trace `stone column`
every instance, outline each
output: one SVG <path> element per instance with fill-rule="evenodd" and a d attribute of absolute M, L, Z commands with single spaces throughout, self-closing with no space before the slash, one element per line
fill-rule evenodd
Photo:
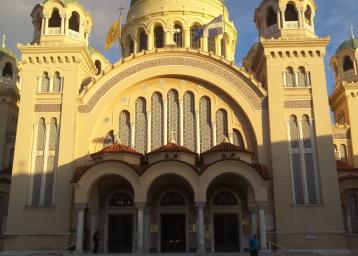
<path fill-rule="evenodd" d="M 65 16 L 61 16 L 61 35 L 64 35 L 65 33 Z"/>
<path fill-rule="evenodd" d="M 47 35 L 48 33 L 49 19 L 49 18 L 45 16 L 44 18 L 45 20 L 44 24 L 45 22 L 44 27 L 44 35 Z"/>
<path fill-rule="evenodd" d="M 163 130 L 163 144 L 166 145 L 168 144 L 168 110 L 167 99 L 163 99 L 163 114 L 164 118 L 162 119 L 164 119 Z"/>
<path fill-rule="evenodd" d="M 53 92 L 53 83 L 54 79 L 55 78 L 51 77 L 49 79 L 49 91 L 47 92 Z"/>
<path fill-rule="evenodd" d="M 178 143 L 182 146 L 184 146 L 184 112 L 183 99 L 179 99 L 179 131 L 180 135 L 179 137 L 180 143 Z"/>
<path fill-rule="evenodd" d="M 190 28 L 183 28 L 184 32 L 184 48 L 190 48 Z"/>
<path fill-rule="evenodd" d="M 298 11 L 299 17 L 299 28 L 304 28 L 304 18 L 303 9 L 299 9 Z"/>
<path fill-rule="evenodd" d="M 66 15 L 65 17 L 65 34 L 66 36 L 69 26 L 69 19 Z"/>
<path fill-rule="evenodd" d="M 148 50 L 152 50 L 154 47 L 154 33 L 153 35 L 152 31 L 148 31 L 147 36 L 147 48 Z"/>
<path fill-rule="evenodd" d="M 144 215 L 145 203 L 136 203 L 137 211 L 137 245 L 136 252 L 139 253 L 143 253 L 144 251 Z"/>
<path fill-rule="evenodd" d="M 311 86 L 310 77 L 310 73 L 307 71 L 306 70 L 305 77 L 306 81 L 305 82 L 306 86 L 309 87 Z"/>
<path fill-rule="evenodd" d="M 41 27 L 41 35 L 44 35 L 45 33 L 45 18 L 46 17 L 42 18 Z"/>
<path fill-rule="evenodd" d="M 135 122 L 131 122 L 133 123 L 130 123 L 130 128 L 131 134 L 130 133 L 131 138 L 130 141 L 130 145 L 134 150 L 135 146 L 135 132 L 136 128 L 135 126 Z"/>
<path fill-rule="evenodd" d="M 285 13 L 285 11 L 283 10 L 279 11 L 281 12 L 282 24 L 282 28 L 286 28 Z"/>
<path fill-rule="evenodd" d="M 92 238 L 93 234 L 97 231 L 97 219 L 98 209 L 89 209 L 90 218 L 91 224 L 90 228 L 90 232 L 91 250 L 95 249 L 94 248 L 94 246 Z"/>
<path fill-rule="evenodd" d="M 294 87 L 299 87 L 299 81 L 298 76 L 298 72 L 294 72 L 294 74 L 295 82 Z"/>
<path fill-rule="evenodd" d="M 259 216 L 260 234 L 260 249 L 263 250 L 267 250 L 267 244 L 266 246 L 267 241 L 266 232 L 266 225 L 265 212 L 264 207 L 265 206 L 261 205 L 258 210 Z"/>
<path fill-rule="evenodd" d="M 152 129 L 151 124 L 151 111 L 147 111 L 147 152 L 151 152 L 151 127 Z"/>
<path fill-rule="evenodd" d="M 204 52 L 208 52 L 208 37 L 206 36 L 207 37 L 203 37 L 202 40 L 202 49 Z"/>
<path fill-rule="evenodd" d="M 249 211 L 250 211 L 251 223 L 251 236 L 257 235 L 257 209 L 255 208 L 250 208 Z"/>
<path fill-rule="evenodd" d="M 87 206 L 87 205 L 83 203 L 84 204 L 76 204 L 77 216 L 77 222 L 76 241 L 76 253 L 82 253 L 83 251 L 84 232 L 84 224 L 85 210 Z"/>
<path fill-rule="evenodd" d="M 216 122 L 212 122 L 212 140 L 213 146 L 216 146 L 217 144 L 217 133 L 216 135 L 217 131 Z"/>
<path fill-rule="evenodd" d="M 195 111 L 196 121 L 196 151 L 199 155 L 201 150 L 200 139 L 201 136 L 200 131 L 200 111 L 198 110 Z"/>
<path fill-rule="evenodd" d="M 282 28 L 281 15 L 280 11 L 278 11 L 277 14 L 278 29 L 280 30 Z"/>
<path fill-rule="evenodd" d="M 282 72 L 283 82 L 284 87 L 287 87 L 287 83 L 286 72 Z"/>
<path fill-rule="evenodd" d="M 205 245 L 205 231 L 204 216 L 204 212 L 205 202 L 197 202 L 196 205 L 198 217 L 197 219 L 198 223 L 197 222 L 198 241 L 197 253 L 202 253 L 206 252 Z"/>

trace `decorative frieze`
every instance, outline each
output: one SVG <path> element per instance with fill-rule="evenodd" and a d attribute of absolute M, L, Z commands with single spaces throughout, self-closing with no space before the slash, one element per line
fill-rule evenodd
<path fill-rule="evenodd" d="M 61 110 L 61 104 L 36 104 L 35 107 L 35 112 L 60 112 Z"/>
<path fill-rule="evenodd" d="M 309 108 L 313 108 L 313 105 L 311 100 L 289 100 L 284 102 L 284 108 L 287 109 L 298 109 Z"/>

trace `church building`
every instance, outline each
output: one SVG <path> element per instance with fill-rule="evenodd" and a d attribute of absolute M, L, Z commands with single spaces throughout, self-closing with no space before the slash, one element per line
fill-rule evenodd
<path fill-rule="evenodd" d="M 91 14 L 79 0 L 45 0 L 34 7 L 29 20 L 34 26 L 33 38 L 17 45 L 21 55 L 20 59 L 7 47 L 4 36 L 0 57 L 0 250 L 7 252 L 49 252 L 73 251 L 77 254 L 90 252 L 94 249 L 93 234 L 99 232 L 99 253 L 192 253 L 240 253 L 248 251 L 250 238 L 257 234 L 260 251 L 278 250 L 301 255 L 349 255 L 349 250 L 358 249 L 358 41 L 354 36 L 341 44 L 330 61 L 336 79 L 333 94 L 328 96 L 325 67 L 326 48 L 331 38 L 318 36 L 315 31 L 315 16 L 319 9 L 314 0 L 263 0 L 252 15 L 259 34 L 259 41 L 253 45 L 240 66 L 234 60 L 239 33 L 223 0 L 132 0 L 120 35 L 121 58 L 113 64 L 89 43 L 93 22 Z M 331 120 L 331 110 L 334 115 L 334 126 Z"/>

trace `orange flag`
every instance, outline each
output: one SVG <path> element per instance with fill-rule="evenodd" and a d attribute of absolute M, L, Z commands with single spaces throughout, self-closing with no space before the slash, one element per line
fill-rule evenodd
<path fill-rule="evenodd" d="M 121 18 L 117 18 L 119 19 L 116 19 L 110 28 L 107 35 L 105 45 L 105 49 L 108 50 L 112 45 L 115 42 L 121 38 Z"/>

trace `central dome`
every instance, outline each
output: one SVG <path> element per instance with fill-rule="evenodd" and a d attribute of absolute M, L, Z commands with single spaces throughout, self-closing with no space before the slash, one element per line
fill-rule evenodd
<path fill-rule="evenodd" d="M 131 0 L 131 6 L 132 6 L 138 2 L 141 1 L 145 1 L 143 0 Z M 212 0 L 214 1 L 218 1 L 222 3 L 224 3 L 224 0 Z M 178 4 L 180 4 L 179 2 Z"/>

